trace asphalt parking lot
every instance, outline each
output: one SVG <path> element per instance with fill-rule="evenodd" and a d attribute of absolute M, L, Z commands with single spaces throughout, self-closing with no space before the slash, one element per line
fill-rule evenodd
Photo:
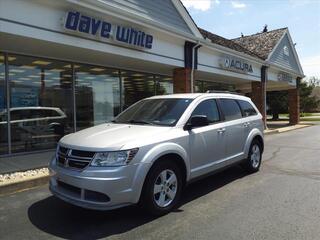
<path fill-rule="evenodd" d="M 319 239 L 320 229 L 320 125 L 284 133 L 265 136 L 266 144 L 262 167 L 259 173 L 248 175 L 239 167 L 234 167 L 225 171 L 192 184 L 186 190 L 183 197 L 181 206 L 175 211 L 157 219 L 144 214 L 138 207 L 131 207 L 105 212 L 86 210 L 69 205 L 51 196 L 46 186 L 0 197 L 0 239 L 52 239 L 56 238 L 79 239 L 98 239 L 102 238 L 119 239 L 235 239 Z"/>

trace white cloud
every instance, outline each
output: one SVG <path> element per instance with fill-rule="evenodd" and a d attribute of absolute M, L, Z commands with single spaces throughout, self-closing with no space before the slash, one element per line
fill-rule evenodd
<path fill-rule="evenodd" d="M 320 78 L 320 55 L 316 56 L 314 56 L 301 59 L 301 64 L 305 75 L 308 77 L 316 76 L 316 77 Z"/>
<path fill-rule="evenodd" d="M 231 1 L 231 4 L 233 8 L 240 9 L 246 8 L 246 4 L 244 3 L 242 3 L 238 1 Z"/>
<path fill-rule="evenodd" d="M 309 4 L 313 2 L 317 2 L 314 0 L 302 0 L 304 1 L 298 0 L 289 0 L 289 5 L 293 8 L 302 7 Z"/>
<path fill-rule="evenodd" d="M 216 5 L 220 4 L 220 0 L 213 0 L 215 1 L 209 0 L 182 0 L 182 2 L 186 8 L 190 9 L 192 8 L 197 10 L 206 11 L 210 9 L 210 8 L 214 6 L 212 5 Z"/>
<path fill-rule="evenodd" d="M 232 11 L 230 11 L 224 14 L 227 16 L 230 16 L 234 15 L 234 12 Z"/>

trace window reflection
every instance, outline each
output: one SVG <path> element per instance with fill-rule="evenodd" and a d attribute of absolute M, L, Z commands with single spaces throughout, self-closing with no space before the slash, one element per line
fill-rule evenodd
<path fill-rule="evenodd" d="M 152 96 L 156 94 L 155 91 L 156 91 L 155 86 L 154 75 L 145 73 L 140 73 L 128 71 L 121 71 L 121 75 L 123 87 L 123 110 L 125 109 L 136 102 L 144 98 Z"/>
<path fill-rule="evenodd" d="M 196 81 L 195 84 L 195 92 L 204 92 L 202 93 L 209 91 L 235 91 L 235 85 L 231 84 L 220 83 L 216 82 L 202 81 Z"/>
<path fill-rule="evenodd" d="M 173 93 L 173 85 L 171 77 L 139 72 L 127 71 L 96 66 L 86 65 L 33 57 L 8 54 L 8 78 L 10 98 L 6 95 L 4 55 L 0 54 L 0 155 L 8 153 L 8 130 L 7 115 L 10 114 L 11 143 L 12 153 L 27 152 L 55 148 L 58 140 L 66 134 L 111 120 L 127 107 L 144 98 L 156 95 L 169 94 Z M 6 109 L 8 99 L 10 106 L 9 113 Z M 76 118 L 72 115 L 76 112 Z M 75 89 L 75 96 L 72 95 Z M 76 119 L 76 126 L 73 125 Z"/>
<path fill-rule="evenodd" d="M 113 119 L 120 111 L 120 94 L 119 75 L 119 71 L 117 70 L 85 65 L 75 66 L 76 78 L 76 106 L 77 126 L 77 130 L 100 124 Z"/>
<path fill-rule="evenodd" d="M 58 140 L 64 135 L 73 131 L 72 78 L 72 70 L 70 64 L 54 61 L 22 56 L 9 56 L 15 59 L 9 62 L 10 107 L 11 144 L 13 153 L 18 152 L 32 151 L 44 149 L 54 148 Z"/>
<path fill-rule="evenodd" d="M 138 101 L 144 98 L 150 97 L 156 95 L 173 94 L 173 85 L 171 77 L 155 75 L 146 73 L 141 73 L 126 71 L 127 72 L 121 71 L 122 82 L 123 86 L 122 87 L 124 93 L 122 97 L 123 106 L 123 110 Z"/>
<path fill-rule="evenodd" d="M 8 153 L 8 145 L 7 122 L 7 118 L 6 103 L 7 105 L 6 98 L 5 79 L 5 70 L 4 59 L 4 55 L 0 53 L 0 154 L 4 154 Z"/>
<path fill-rule="evenodd" d="M 173 81 L 172 77 L 164 76 L 157 76 L 155 77 L 156 81 L 156 95 L 160 95 L 173 94 Z"/>

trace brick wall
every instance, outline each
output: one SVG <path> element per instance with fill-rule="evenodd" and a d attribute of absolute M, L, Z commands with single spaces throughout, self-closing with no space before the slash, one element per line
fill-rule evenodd
<path fill-rule="evenodd" d="M 300 100 L 299 91 L 297 87 L 296 89 L 292 89 L 288 90 L 288 94 L 289 112 L 289 123 L 292 125 L 298 124 L 300 120 Z"/>
<path fill-rule="evenodd" d="M 263 121 L 266 121 L 265 110 L 265 96 L 266 98 L 265 84 L 262 82 L 251 82 L 251 88 L 252 90 L 250 95 L 252 100 L 259 110 L 263 117 Z"/>
<path fill-rule="evenodd" d="M 190 80 L 191 69 L 187 68 L 175 68 L 173 74 L 173 89 L 174 93 L 190 93 L 191 91 L 191 78 Z"/>

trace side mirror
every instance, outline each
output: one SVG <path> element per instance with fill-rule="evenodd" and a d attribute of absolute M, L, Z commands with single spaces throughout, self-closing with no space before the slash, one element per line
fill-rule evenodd
<path fill-rule="evenodd" d="M 190 130 L 197 127 L 200 127 L 209 125 L 209 124 L 207 116 L 203 115 L 194 115 L 196 116 L 192 116 L 190 120 L 188 122 L 184 127 L 184 130 Z"/>

